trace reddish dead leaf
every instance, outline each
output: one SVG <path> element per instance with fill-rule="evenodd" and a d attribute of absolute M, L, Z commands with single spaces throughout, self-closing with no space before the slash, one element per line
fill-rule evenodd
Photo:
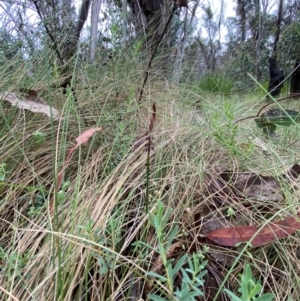
<path fill-rule="evenodd" d="M 58 174 L 57 179 L 57 186 L 56 190 L 57 192 L 60 188 L 63 180 L 63 174 L 64 170 L 67 166 L 74 151 L 82 144 L 83 144 L 87 143 L 89 139 L 93 136 L 94 133 L 99 131 L 103 129 L 101 127 L 97 127 L 95 128 L 91 128 L 82 133 L 75 139 L 77 143 L 76 145 L 69 150 L 66 160 L 64 162 L 63 167 Z M 53 213 L 53 209 L 54 197 L 53 199 L 50 206 L 50 213 Z"/>
<path fill-rule="evenodd" d="M 298 213 L 296 217 L 290 217 L 283 220 L 275 222 L 271 222 L 261 228 L 261 226 L 248 226 L 230 227 L 224 228 L 217 230 L 212 231 L 206 234 L 206 237 L 218 244 L 224 246 L 233 247 L 239 243 L 243 243 L 251 241 L 251 246 L 260 246 L 264 244 L 270 243 L 278 239 L 284 238 L 295 233 L 296 231 L 300 229 L 300 213 Z"/>
<path fill-rule="evenodd" d="M 96 127 L 98 128 L 91 128 L 80 134 L 76 139 L 77 144 L 69 150 L 67 157 L 63 165 L 63 167 L 61 171 L 59 173 L 57 179 L 57 191 L 59 190 L 61 185 L 62 181 L 63 172 L 65 168 L 68 164 L 73 153 L 81 144 L 83 144 L 87 143 L 89 139 L 93 136 L 94 133 L 99 131 L 103 129 L 100 127 Z"/>
<path fill-rule="evenodd" d="M 94 133 L 99 131 L 103 129 L 100 127 L 96 127 L 98 128 L 91 128 L 87 130 L 80 135 L 76 138 L 77 145 L 76 148 L 82 144 L 83 144 L 87 143 L 89 139 L 93 136 Z"/>

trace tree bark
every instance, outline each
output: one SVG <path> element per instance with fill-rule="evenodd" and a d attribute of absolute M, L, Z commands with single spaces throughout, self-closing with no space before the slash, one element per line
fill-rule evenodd
<path fill-rule="evenodd" d="M 50 3 L 36 0 L 30 0 L 34 5 L 41 20 L 42 21 L 47 34 L 51 41 L 51 46 L 56 53 L 61 65 L 68 64 L 70 60 L 74 55 L 76 53 L 81 32 L 87 18 L 91 0 L 82 0 L 81 6 L 78 19 L 76 25 L 72 17 L 73 16 L 72 1 L 70 0 L 63 0 L 58 7 L 54 0 Z M 50 21 L 48 16 L 52 16 Z"/>
<path fill-rule="evenodd" d="M 244 43 L 246 39 L 246 13 L 245 4 L 244 0 L 237 0 L 237 4 L 236 15 L 240 17 L 239 24 L 240 22 L 241 35 L 241 39 L 240 39 L 242 43 Z"/>
<path fill-rule="evenodd" d="M 197 8 L 199 4 L 200 0 L 196 0 L 193 8 L 192 11 L 189 21 L 188 20 L 188 12 L 189 8 L 187 7 L 185 8 L 186 12 L 182 34 L 182 36 L 180 40 L 183 41 L 177 47 L 176 59 L 174 64 L 173 75 L 173 81 L 177 83 L 179 83 L 181 77 L 182 69 L 182 65 L 185 54 L 185 50 L 187 42 L 188 37 L 192 29 L 192 26 L 196 11 Z"/>
<path fill-rule="evenodd" d="M 277 44 L 279 40 L 281 29 L 282 12 L 283 6 L 283 0 L 279 0 L 278 11 L 276 22 L 276 27 L 274 43 L 273 48 L 273 57 L 276 57 Z"/>
<path fill-rule="evenodd" d="M 95 60 L 96 50 L 96 48 L 98 37 L 98 33 L 97 35 L 98 29 L 98 23 L 100 10 L 101 8 L 102 0 L 93 0 L 91 12 L 91 21 L 90 40 L 90 61 L 92 64 Z"/>
<path fill-rule="evenodd" d="M 165 0 L 150 0 L 152 1 L 144 0 L 127 0 L 132 10 L 134 17 L 134 24 L 136 33 L 139 34 L 144 33 L 147 41 L 153 40 L 154 35 L 159 36 L 163 29 L 161 25 L 162 14 L 160 11 L 167 1 Z"/>
<path fill-rule="evenodd" d="M 261 67 L 260 60 L 261 62 L 261 43 L 263 28 L 262 29 L 263 23 L 263 17 L 261 13 L 260 6 L 260 0 L 256 0 L 254 1 L 255 5 L 255 19 L 257 23 L 257 29 L 256 27 L 255 37 L 254 37 L 256 41 L 255 47 L 256 49 L 256 77 L 258 81 L 260 81 L 262 76 Z"/>

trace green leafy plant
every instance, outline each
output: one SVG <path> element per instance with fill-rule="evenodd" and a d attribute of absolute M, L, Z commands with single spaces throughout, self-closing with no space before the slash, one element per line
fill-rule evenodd
<path fill-rule="evenodd" d="M 253 278 L 252 272 L 249 264 L 247 264 L 244 272 L 241 276 L 241 281 L 239 291 L 241 292 L 241 296 L 240 297 L 236 295 L 228 289 L 224 289 L 225 292 L 231 297 L 232 301 L 269 301 L 273 300 L 274 296 L 274 295 L 270 293 L 262 294 L 262 285 L 257 281 Z"/>
<path fill-rule="evenodd" d="M 235 155 L 237 150 L 237 144 L 236 139 L 238 132 L 238 126 L 235 121 L 234 118 L 234 105 L 228 101 L 225 101 L 224 104 L 223 109 L 225 116 L 224 115 L 225 122 L 220 122 L 221 119 L 220 114 L 214 114 L 212 121 L 212 124 L 214 131 L 213 135 L 218 142 L 220 143 Z"/>
<path fill-rule="evenodd" d="M 120 218 L 118 219 L 120 212 L 116 211 L 111 217 L 108 221 L 106 226 L 105 233 L 100 235 L 100 229 L 93 229 L 94 225 L 94 220 L 90 219 L 83 225 L 76 225 L 80 232 L 79 236 L 88 239 L 92 239 L 97 242 L 98 246 L 103 246 L 106 248 L 100 248 L 99 250 L 90 252 L 92 256 L 96 261 L 98 267 L 98 271 L 99 275 L 104 276 L 118 268 L 120 266 L 117 262 L 117 256 L 115 252 L 114 252 L 121 240 L 122 231 L 119 226 Z"/>
<path fill-rule="evenodd" d="M 57 200 L 59 204 L 63 203 L 65 201 L 66 193 L 66 192 L 70 185 L 70 181 L 64 181 L 62 184 L 62 186 L 60 190 L 58 191 L 57 196 Z"/>
<path fill-rule="evenodd" d="M 165 210 L 163 203 L 159 199 L 157 206 L 157 214 L 153 216 L 153 223 L 158 241 L 159 252 L 165 272 L 165 276 L 152 271 L 149 272 L 148 275 L 164 283 L 168 287 L 168 292 L 160 292 L 160 294 L 149 294 L 148 297 L 150 300 L 159 301 L 175 300 L 186 301 L 196 301 L 196 296 L 204 296 L 204 295 L 201 289 L 204 283 L 203 277 L 208 272 L 204 269 L 207 263 L 204 259 L 204 255 L 201 253 L 191 255 L 185 254 L 179 258 L 175 265 L 173 265 L 171 260 L 167 259 L 167 253 L 170 248 L 173 241 L 178 233 L 178 226 L 173 227 L 171 233 L 167 234 L 164 229 L 166 229 L 167 223 L 172 212 L 171 210 Z M 181 287 L 174 287 L 174 280 L 180 271 L 182 275 Z"/>
<path fill-rule="evenodd" d="M 202 77 L 199 84 L 199 88 L 203 91 L 207 92 L 216 93 L 223 95 L 230 95 L 232 90 L 234 86 L 233 81 L 221 74 L 216 74 L 208 73 Z"/>
<path fill-rule="evenodd" d="M 2 275 L 4 275 L 10 278 L 15 277 L 15 279 L 22 279 L 21 271 L 28 263 L 34 256 L 30 250 L 26 252 L 23 254 L 21 254 L 17 252 L 12 252 L 10 253 L 6 251 L 1 247 L 0 248 L 0 267 Z M 24 276 L 29 278 L 32 276 L 30 275 L 26 275 Z"/>
<path fill-rule="evenodd" d="M 46 135 L 43 133 L 37 130 L 33 133 L 34 143 L 37 146 L 41 146 L 46 140 Z"/>

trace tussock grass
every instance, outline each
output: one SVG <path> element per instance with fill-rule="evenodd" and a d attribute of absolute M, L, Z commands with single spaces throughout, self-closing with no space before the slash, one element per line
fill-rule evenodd
<path fill-rule="evenodd" d="M 76 95 L 79 103 L 75 105 L 70 90 L 65 96 L 59 89 L 53 88 L 52 82 L 44 76 L 36 76 L 44 98 L 64 113 L 61 122 L 54 122 L 40 115 L 21 111 L 1 101 L 0 164 L 5 163 L 5 180 L 0 183 L 0 300 L 128 300 L 134 296 L 142 297 L 147 283 L 147 271 L 151 270 L 156 257 L 157 239 L 151 224 L 151 216 L 156 213 L 158 199 L 173 211 L 165 230 L 168 236 L 176 224 L 180 228 L 175 240 L 185 246 L 178 253 L 202 251 L 203 241 L 199 239 L 199 222 L 202 226 L 213 214 L 216 221 L 221 220 L 230 206 L 246 225 L 260 225 L 275 216 L 274 220 L 294 214 L 299 206 L 299 193 L 297 189 L 291 193 L 285 188 L 286 198 L 271 209 L 268 216 L 260 212 L 258 203 L 256 209 L 245 209 L 242 204 L 228 203 L 224 209 L 208 209 L 207 204 L 213 205 L 214 201 L 204 180 L 206 173 L 215 175 L 222 171 L 231 170 L 237 172 L 252 171 L 277 177 L 299 160 L 299 126 L 278 129 L 280 137 L 277 141 L 266 138 L 251 119 L 235 123 L 237 119 L 255 114 L 263 102 L 259 98 L 234 95 L 226 96 L 202 94 L 198 87 L 183 83 L 179 87 L 165 80 L 151 80 L 146 87 L 144 100 L 141 104 L 136 101 L 139 90 L 138 82 L 143 73 L 142 67 L 131 69 L 116 62 L 115 69 L 99 72 L 76 69 Z M 255 269 L 255 277 L 261 281 L 265 291 L 272 292 L 277 300 L 299 300 L 299 238 L 296 234 L 288 238 L 257 248 L 231 250 L 232 264 L 227 266 L 215 260 L 213 266 L 221 268 L 223 276 L 227 276 L 234 290 L 238 288 L 238 275 L 248 261 Z M 99 125 L 104 129 L 76 151 L 65 171 L 63 185 L 61 191 L 55 191 L 57 174 L 61 169 L 68 150 L 74 145 L 76 137 L 85 130 Z M 151 106 L 154 101 L 157 108 L 157 118 L 152 135 L 154 139 L 148 182 L 146 173 L 147 157 L 144 146 L 134 149 L 133 144 L 136 138 L 146 131 L 152 111 Z M 25 70 L 20 67 L 2 85 L 3 89 L 17 89 Z M 228 249 L 211 245 L 207 242 L 213 252 L 228 255 Z M 167 290 L 162 283 L 154 281 L 153 290 Z M 43 133 L 45 138 L 43 142 L 36 140 L 35 131 Z M 53 198 L 55 202 L 54 214 L 49 210 Z M 147 188 L 149 207 L 150 214 L 146 213 Z"/>

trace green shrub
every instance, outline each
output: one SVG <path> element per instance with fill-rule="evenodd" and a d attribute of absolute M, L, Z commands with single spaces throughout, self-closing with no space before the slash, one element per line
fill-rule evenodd
<path fill-rule="evenodd" d="M 234 86 L 234 84 L 232 80 L 221 74 L 206 73 L 201 79 L 199 84 L 199 88 L 203 91 L 207 92 L 216 93 L 223 95 L 230 95 L 231 91 Z"/>

